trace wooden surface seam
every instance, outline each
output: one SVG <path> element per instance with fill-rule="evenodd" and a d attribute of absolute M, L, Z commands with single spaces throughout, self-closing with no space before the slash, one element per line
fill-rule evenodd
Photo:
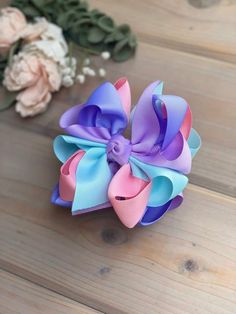
<path fill-rule="evenodd" d="M 67 298 L 66 297 L 48 289 L 31 282 L 7 271 L 0 269 L 0 313 L 3 314 L 22 313 L 23 314 L 29 313 L 40 314 L 44 313 L 51 314 L 98 314 L 103 312 L 95 310 L 84 305 Z"/>

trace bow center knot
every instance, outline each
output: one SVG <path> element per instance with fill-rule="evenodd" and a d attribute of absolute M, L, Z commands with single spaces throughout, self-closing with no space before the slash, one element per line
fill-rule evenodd
<path fill-rule="evenodd" d="M 123 165 L 127 163 L 131 152 L 131 141 L 118 134 L 113 136 L 108 143 L 107 148 L 107 157 L 108 161 L 112 161 L 118 163 L 119 165 Z"/>

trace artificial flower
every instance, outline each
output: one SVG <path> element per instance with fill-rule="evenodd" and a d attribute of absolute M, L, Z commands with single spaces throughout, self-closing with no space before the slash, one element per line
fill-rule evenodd
<path fill-rule="evenodd" d="M 17 95 L 16 111 L 19 112 L 22 117 L 32 116 L 46 110 L 48 104 L 51 99 L 51 93 L 59 90 L 61 83 L 61 77 L 59 67 L 53 60 L 38 52 L 24 51 L 15 56 L 14 60 L 10 66 L 6 68 L 5 77 L 3 83 L 8 90 L 13 91 L 23 90 Z"/>
<path fill-rule="evenodd" d="M 8 8 L 3 8 L 0 12 L 0 31 L 1 29 L 0 36 L 0 54 L 4 55 L 5 54 L 7 53 L 11 46 L 13 44 L 20 38 L 22 33 L 21 32 L 26 28 L 27 24 L 26 18 L 25 17 L 20 10 L 10 7 L 6 7 Z"/>
<path fill-rule="evenodd" d="M 20 37 L 24 39 L 27 42 L 31 42 L 35 40 L 40 39 L 40 36 L 45 32 L 46 32 L 49 26 L 49 24 L 45 18 L 36 18 L 35 21 L 35 23 L 28 23 L 24 30 L 21 33 Z"/>

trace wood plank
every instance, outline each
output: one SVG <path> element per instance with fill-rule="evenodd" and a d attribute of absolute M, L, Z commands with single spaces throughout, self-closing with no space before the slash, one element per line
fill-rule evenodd
<path fill-rule="evenodd" d="M 235 89 L 236 83 L 236 66 L 213 60 L 146 44 L 140 43 L 139 51 L 135 59 L 125 63 L 118 64 L 110 62 L 108 68 L 108 80 L 114 81 L 121 76 L 127 76 L 131 84 L 133 105 L 147 84 L 157 79 L 161 79 L 165 81 L 164 93 L 169 94 L 174 94 L 182 96 L 190 103 L 194 117 L 194 126 L 202 136 L 203 144 L 201 151 L 194 161 L 190 181 L 195 184 L 236 197 L 236 129 L 235 125 L 236 117 Z M 40 133 L 53 137 L 62 132 L 58 126 L 58 120 L 63 111 L 73 105 L 84 101 L 93 89 L 101 82 L 97 79 L 90 79 L 85 86 L 76 85 L 69 89 L 63 89 L 55 95 L 49 109 L 45 114 L 31 119 L 21 119 L 12 109 L 1 113 L 0 121 L 4 121 L 10 125 Z"/>
<path fill-rule="evenodd" d="M 236 313 L 236 203 L 234 199 L 191 185 L 186 189 L 184 205 L 166 215 L 159 223 L 147 228 L 137 228 L 130 230 L 123 227 L 111 209 L 72 218 L 68 210 L 50 205 L 50 190 L 58 175 L 59 168 L 51 151 L 51 138 L 36 134 L 2 124 L 0 126 L 1 141 L 0 168 L 0 267 L 23 277 L 77 301 L 107 313 L 200 313 L 209 313 L 219 314 Z"/>
<path fill-rule="evenodd" d="M 37 285 L 14 275 L 4 271 L 0 269 L 0 313 L 5 314 L 16 314 L 14 313 L 23 314 L 29 313 L 32 314 L 40 314 L 44 313 L 57 314 L 90 314 L 101 313 L 69 299 Z"/>
<path fill-rule="evenodd" d="M 178 50 L 211 57 L 229 62 L 236 63 L 236 47 L 235 43 L 236 33 L 236 1 L 220 0 L 159 0 L 158 1 L 152 0 L 140 1 L 128 0 L 112 1 L 106 0 L 89 0 L 91 7 L 95 7 L 111 15 L 118 23 L 129 23 L 134 31 L 142 42 L 150 43 L 156 45 L 160 45 Z"/>

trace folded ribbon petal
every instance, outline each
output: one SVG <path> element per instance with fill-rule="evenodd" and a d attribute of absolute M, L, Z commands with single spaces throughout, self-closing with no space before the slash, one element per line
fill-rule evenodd
<path fill-rule="evenodd" d="M 76 187 L 76 170 L 80 161 L 84 155 L 85 153 L 84 151 L 80 150 L 79 150 L 68 159 L 62 166 L 60 170 L 59 189 L 60 196 L 63 200 L 68 201 L 73 201 L 75 191 Z"/>
<path fill-rule="evenodd" d="M 189 145 L 192 157 L 193 158 L 194 158 L 201 146 L 201 139 L 199 135 L 196 130 L 192 128 L 188 139 L 188 145 Z"/>
<path fill-rule="evenodd" d="M 188 106 L 187 111 L 182 125 L 180 129 L 181 132 L 185 138 L 187 140 L 189 137 L 192 125 L 192 115 L 189 105 Z"/>
<path fill-rule="evenodd" d="M 78 123 L 79 119 L 79 114 L 82 107 L 81 105 L 76 105 L 68 110 L 61 116 L 60 123 L 61 128 L 65 129 L 66 132 L 71 135 L 89 140 L 103 143 L 107 143 L 111 136 L 109 130 L 103 127 L 93 127 L 81 125 Z"/>
<path fill-rule="evenodd" d="M 55 138 L 53 146 L 54 146 L 54 151 L 57 157 L 60 161 L 64 163 L 69 158 L 80 149 L 85 150 L 85 151 L 91 148 L 92 147 L 96 147 L 105 148 L 106 146 L 102 143 L 98 143 L 84 139 L 79 138 L 71 136 L 64 135 L 60 135 Z"/>
<path fill-rule="evenodd" d="M 114 86 L 110 83 L 105 83 L 98 87 L 89 98 L 86 104 L 82 105 L 76 105 L 65 112 L 60 119 L 60 126 L 68 133 L 74 136 L 98 142 L 105 143 L 110 139 L 113 134 L 118 134 L 126 128 L 130 112 L 131 101 L 129 84 L 127 80 L 124 78 L 117 81 Z"/>
<path fill-rule="evenodd" d="M 108 198 L 107 193 L 109 184 L 112 177 L 112 173 L 107 162 L 106 149 L 99 147 L 96 147 L 89 149 L 80 161 L 77 168 L 76 175 L 76 188 L 72 208 L 72 212 L 77 213 L 81 210 L 103 204 L 108 202 Z"/>
<path fill-rule="evenodd" d="M 64 207 L 72 207 L 72 201 L 64 201 L 60 196 L 59 187 L 58 183 L 54 188 L 51 198 L 51 202 L 57 205 Z M 92 207 L 83 209 L 78 212 L 75 212 L 71 214 L 74 215 L 86 213 L 97 210 L 109 207 L 112 205 L 108 202 Z"/>
<path fill-rule="evenodd" d="M 166 168 L 158 167 L 147 164 L 140 161 L 135 158 L 131 157 L 130 159 L 131 165 L 135 163 L 136 167 L 132 167 L 133 174 L 138 177 L 142 179 L 146 179 L 147 178 L 142 176 L 144 172 L 152 181 L 152 188 L 148 202 L 148 206 L 155 207 L 163 205 L 176 196 L 181 193 L 187 184 L 188 178 L 180 173 Z"/>
<path fill-rule="evenodd" d="M 113 84 L 106 82 L 99 86 L 91 95 L 88 99 L 86 103 L 81 109 L 79 113 L 79 124 L 90 127 L 103 127 L 109 130 L 111 135 L 120 134 L 127 126 L 128 121 L 122 106 L 121 101 L 119 94 Z"/>
<path fill-rule="evenodd" d="M 152 224 L 156 222 L 163 217 L 164 214 L 168 211 L 178 207 L 182 203 L 183 199 L 183 198 L 182 194 L 175 196 L 174 198 L 163 205 L 155 207 L 152 207 L 148 206 L 145 213 L 140 222 L 140 223 L 142 226 L 146 226 Z"/>
<path fill-rule="evenodd" d="M 158 153 L 152 152 L 146 155 L 137 157 L 142 161 L 156 166 L 168 168 L 187 174 L 191 171 L 191 152 L 188 144 L 181 132 L 178 132 L 176 136 L 168 146 L 165 150 L 161 151 Z"/>
<path fill-rule="evenodd" d="M 143 180 L 132 175 L 130 165 L 126 164 L 121 167 L 115 175 L 111 181 L 109 187 L 108 192 L 108 196 L 111 203 L 116 213 L 124 225 L 130 228 L 134 227 L 139 221 L 143 215 L 145 211 L 148 200 L 149 195 L 151 188 L 151 182 Z"/>
<path fill-rule="evenodd" d="M 180 97 L 171 95 L 161 95 L 157 97 L 163 102 L 163 103 L 165 107 L 167 123 L 166 130 L 162 146 L 162 149 L 165 149 L 171 142 L 178 132 L 185 118 L 186 113 L 188 108 L 188 105 L 184 99 Z"/>
<path fill-rule="evenodd" d="M 120 97 L 121 103 L 123 107 L 124 112 L 126 113 L 127 119 L 129 119 L 131 106 L 131 98 L 130 87 L 128 82 L 126 78 L 122 78 L 117 81 L 116 82 L 114 85 Z"/>
<path fill-rule="evenodd" d="M 159 121 L 154 109 L 153 104 L 153 100 L 152 98 L 153 92 L 161 82 L 158 81 L 151 84 L 145 89 L 138 102 L 135 109 L 132 120 L 132 131 L 131 142 L 133 146 L 133 151 L 137 154 L 147 154 L 157 142 L 157 139 L 160 133 L 160 126 Z"/>

